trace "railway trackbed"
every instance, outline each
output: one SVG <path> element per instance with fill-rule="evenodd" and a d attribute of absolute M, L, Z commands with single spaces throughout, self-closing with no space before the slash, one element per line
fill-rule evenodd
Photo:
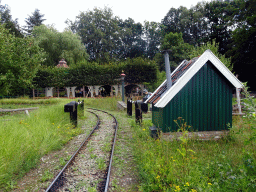
<path fill-rule="evenodd" d="M 59 173 L 54 180 L 49 186 L 46 191 L 48 192 L 57 191 L 101 191 L 108 192 L 108 187 L 110 174 L 113 155 L 118 123 L 115 117 L 107 112 L 95 109 L 88 109 L 88 111 L 94 114 L 99 118 L 97 124 L 91 132 L 82 143 L 78 150 L 76 151 L 64 167 Z"/>

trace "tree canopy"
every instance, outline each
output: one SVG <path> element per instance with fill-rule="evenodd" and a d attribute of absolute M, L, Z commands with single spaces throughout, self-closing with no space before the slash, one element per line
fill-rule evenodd
<path fill-rule="evenodd" d="M 44 49 L 46 56 L 46 60 L 41 64 L 48 66 L 56 66 L 61 59 L 63 58 L 67 61 L 69 65 L 77 64 L 77 63 L 88 59 L 88 55 L 86 52 L 85 46 L 81 43 L 81 39 L 80 38 L 77 34 L 73 34 L 71 31 L 67 30 L 61 33 L 57 31 L 54 27 L 48 27 L 44 25 L 40 25 L 42 26 L 35 26 L 32 32 L 32 36 L 33 35 L 38 46 Z"/>
<path fill-rule="evenodd" d="M 25 28 L 25 32 L 26 31 L 28 35 L 31 35 L 31 33 L 33 29 L 35 26 L 39 26 L 43 24 L 43 22 L 47 19 L 43 19 L 44 15 L 45 14 L 41 14 L 39 9 L 35 9 L 35 10 L 32 14 L 32 15 L 25 19 L 25 21 L 27 25 Z"/>
<path fill-rule="evenodd" d="M 34 42 L 33 38 L 23 38 L 15 37 L 14 35 L 10 34 L 8 30 L 3 27 L 3 25 L 0 25 L 0 85 L 0 91 L 1 95 L 8 95 L 17 93 L 19 90 L 18 89 L 29 87 L 32 85 L 32 80 L 36 73 L 40 65 L 40 63 L 44 60 L 43 56 L 42 51 Z"/>
<path fill-rule="evenodd" d="M 33 78 L 33 83 L 35 87 L 56 87 L 73 86 L 106 85 L 111 85 L 115 84 L 120 83 L 120 75 L 123 70 L 126 75 L 125 81 L 131 83 L 141 83 L 148 82 L 148 83 L 156 81 L 157 75 L 157 66 L 155 62 L 148 59 L 139 58 L 129 59 L 123 62 L 104 64 L 106 65 L 100 65 L 95 62 L 87 62 L 89 61 L 82 62 L 77 65 L 74 65 L 68 69 L 64 68 L 50 67 L 43 67 L 39 69 L 37 75 Z"/>
<path fill-rule="evenodd" d="M 171 8 L 166 14 L 161 23 L 146 21 L 143 24 L 135 22 L 132 18 L 122 19 L 114 15 L 113 11 L 109 7 L 101 8 L 96 8 L 80 13 L 74 21 L 68 20 L 66 22 L 69 26 L 69 30 L 59 33 L 54 27 L 42 25 L 44 15 L 37 10 L 27 19 L 28 23 L 32 30 L 30 40 L 34 46 L 40 47 L 39 54 L 46 59 L 41 61 L 42 69 L 41 67 L 42 74 L 49 76 L 57 70 L 59 76 L 51 82 L 53 86 L 60 85 L 65 82 L 66 85 L 71 85 L 75 83 L 82 85 L 86 83 L 96 84 L 106 82 L 112 84 L 117 75 L 121 69 L 129 71 L 126 78 L 127 81 L 148 81 L 149 77 L 143 74 L 151 72 L 143 69 L 142 67 L 151 68 L 144 63 L 157 63 L 157 67 L 160 71 L 164 71 L 164 58 L 161 51 L 166 49 L 171 51 L 170 60 L 172 71 L 183 59 L 187 59 L 192 56 L 197 56 L 207 49 L 211 49 L 222 61 L 226 65 L 236 73 L 242 81 L 249 81 L 248 85 L 254 90 L 256 90 L 256 86 L 253 82 L 255 77 L 254 69 L 256 60 L 255 51 L 255 39 L 256 34 L 255 25 L 255 16 L 256 10 L 255 0 L 235 0 L 233 1 L 221 1 L 201 2 L 194 6 L 188 8 L 181 6 L 178 8 Z M 29 38 L 24 38 L 20 29 L 17 19 L 13 20 L 8 7 L 0 5 L 1 23 L 5 30 L 5 34 L 2 38 L 2 42 L 7 41 L 11 39 L 21 43 L 22 41 L 27 42 Z M 70 67 L 70 69 L 61 71 L 54 68 L 63 57 Z M 85 74 L 87 78 L 86 82 L 80 79 L 68 77 L 65 81 L 61 82 L 58 79 L 64 78 L 66 73 L 71 74 L 82 79 Z M 152 72 L 153 76 L 162 77 L 162 72 L 156 73 Z M 21 55 L 21 50 L 12 49 Z M 9 50 L 12 48 L 8 48 L 2 45 L 3 49 Z M 156 64 L 151 66 L 153 71 L 155 70 Z M 52 68 L 51 72 L 47 72 L 48 68 Z M 21 39 L 14 39 L 17 37 L 21 37 Z M 129 73 L 134 75 L 129 77 Z M 94 76 L 89 75 L 91 72 Z"/>
<path fill-rule="evenodd" d="M 10 33 L 15 35 L 17 37 L 23 37 L 22 33 L 21 32 L 20 25 L 19 27 L 18 21 L 17 19 L 13 20 L 12 17 L 9 7 L 6 4 L 5 6 L 1 5 L 1 0 L 0 1 L 0 24 L 3 24 L 4 27 L 9 30 Z"/>
<path fill-rule="evenodd" d="M 80 35 L 83 42 L 92 61 L 96 61 L 102 63 L 107 63 L 113 60 L 115 61 L 119 61 L 140 56 L 145 55 L 146 41 L 143 39 L 144 31 L 143 25 L 140 23 L 136 23 L 133 19 L 129 18 L 123 21 L 123 20 L 113 14 L 112 10 L 106 7 L 103 9 L 95 8 L 91 11 L 83 12 L 79 14 L 74 22 L 68 20 L 67 22 L 73 32 Z"/>

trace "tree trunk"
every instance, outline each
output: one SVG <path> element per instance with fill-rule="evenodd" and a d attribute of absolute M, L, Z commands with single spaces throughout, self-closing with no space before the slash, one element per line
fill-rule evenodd
<path fill-rule="evenodd" d="M 57 91 L 58 97 L 59 99 L 59 87 L 57 87 Z"/>
<path fill-rule="evenodd" d="M 35 89 L 33 87 L 33 101 L 35 98 Z"/>

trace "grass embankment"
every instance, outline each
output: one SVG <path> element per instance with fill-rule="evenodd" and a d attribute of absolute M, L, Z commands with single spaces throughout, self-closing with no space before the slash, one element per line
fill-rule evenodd
<path fill-rule="evenodd" d="M 181 121 L 180 125 L 183 130 L 183 135 L 179 140 L 167 141 L 161 138 L 154 140 L 149 135 L 148 128 L 151 124 L 151 121 L 145 121 L 141 127 L 137 125 L 132 121 L 132 125 L 134 133 L 133 139 L 134 141 L 133 149 L 139 169 L 139 172 L 142 182 L 140 187 L 141 191 L 189 191 L 193 192 L 200 191 L 256 191 L 256 151 L 255 138 L 256 134 L 255 129 L 256 121 L 255 117 L 245 118 L 235 118 L 230 134 L 222 139 L 217 141 L 208 141 L 192 140 L 187 138 L 186 125 Z"/>
<path fill-rule="evenodd" d="M 23 104 L 40 103 L 47 104 L 57 103 L 59 104 L 47 105 L 39 105 L 39 109 L 34 111 L 30 111 L 30 116 L 26 116 L 23 112 L 17 115 L 6 115 L 1 117 L 0 122 L 0 133 L 1 137 L 0 142 L 0 188 L 4 188 L 9 189 L 15 185 L 15 180 L 21 177 L 30 169 L 36 166 L 42 156 L 53 150 L 59 149 L 75 135 L 79 133 L 82 129 L 73 129 L 73 125 L 70 122 L 69 113 L 64 113 L 63 106 L 71 100 L 63 99 L 65 100 L 57 99 L 43 101 L 33 100 L 26 100 L 8 99 L 6 100 L 0 100 L 3 108 L 6 108 L 4 103 L 8 104 L 8 108 L 14 108 L 14 106 L 10 107 L 10 104 L 16 104 L 14 103 Z M 19 104 L 16 108 L 20 108 Z"/>
<path fill-rule="evenodd" d="M 85 105 L 85 109 L 86 107 L 90 107 L 104 110 L 108 111 L 112 111 L 117 110 L 117 101 L 119 101 L 122 99 L 119 97 L 105 97 L 103 98 L 88 98 L 84 100 Z"/>
<path fill-rule="evenodd" d="M 25 104 L 25 105 L 42 104 L 56 104 L 61 102 L 63 100 L 61 99 L 56 98 L 52 99 L 38 99 L 34 100 L 30 99 L 22 99 L 16 98 L 18 99 L 0 99 L 0 105 L 5 105 L 9 104 L 20 105 Z"/>

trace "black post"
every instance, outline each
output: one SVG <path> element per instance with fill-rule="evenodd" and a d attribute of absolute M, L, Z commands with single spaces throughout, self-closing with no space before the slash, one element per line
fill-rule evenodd
<path fill-rule="evenodd" d="M 141 108 L 142 112 L 147 113 L 148 111 L 148 104 L 144 103 L 141 103 Z"/>
<path fill-rule="evenodd" d="M 132 116 L 132 98 L 130 101 L 127 97 L 127 114 L 130 116 Z"/>
<path fill-rule="evenodd" d="M 75 126 L 76 127 L 77 125 L 77 109 L 78 103 L 75 101 L 71 101 L 71 102 L 65 105 L 64 108 L 64 112 L 70 112 L 70 118 L 71 124 L 72 122 Z"/>
<path fill-rule="evenodd" d="M 74 101 L 69 102 L 74 105 L 75 108 L 74 109 L 71 113 L 70 111 L 70 118 L 71 122 L 75 125 L 76 128 L 77 126 L 77 109 L 78 103 Z"/>
<path fill-rule="evenodd" d="M 142 123 L 142 115 L 141 108 L 140 110 L 137 100 L 135 103 L 135 119 L 136 123 L 142 124 L 140 123 Z"/>
<path fill-rule="evenodd" d="M 84 100 L 82 100 L 81 106 L 84 111 Z"/>

